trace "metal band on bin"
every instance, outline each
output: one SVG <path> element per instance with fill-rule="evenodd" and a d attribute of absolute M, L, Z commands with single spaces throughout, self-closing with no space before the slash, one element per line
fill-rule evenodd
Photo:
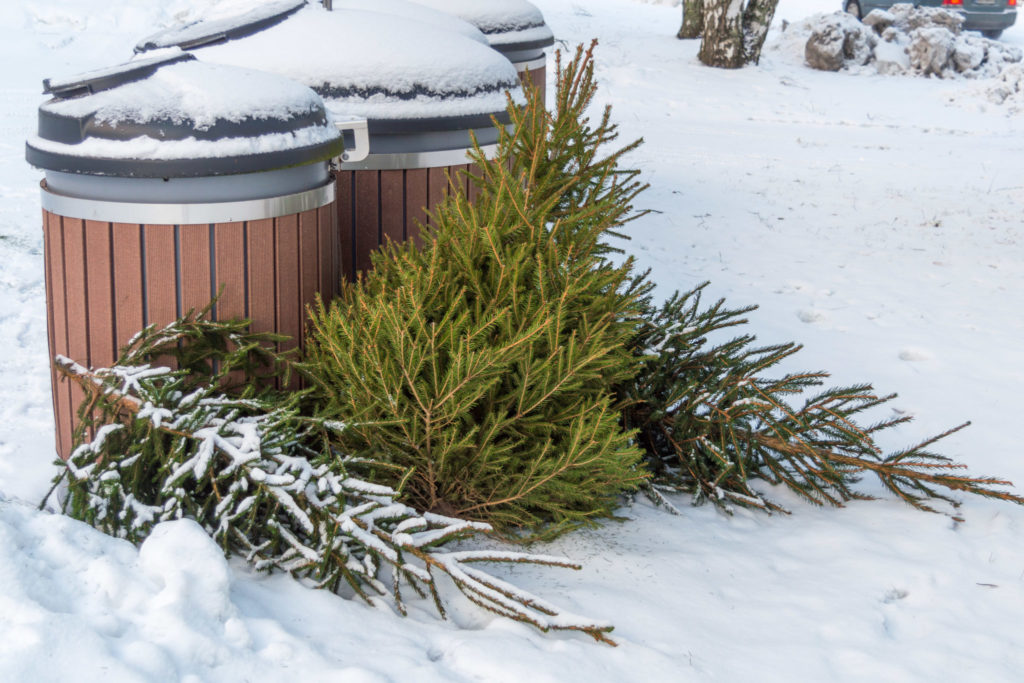
<path fill-rule="evenodd" d="M 389 170 L 434 168 L 468 163 L 474 137 L 487 158 L 492 158 L 497 150 L 498 130 L 494 124 L 495 120 L 506 127 L 511 126 L 508 112 L 502 111 L 492 115 L 488 114 L 456 117 L 442 117 L 413 119 L 369 120 L 368 125 L 371 136 L 369 155 L 363 160 L 340 163 L 341 170 Z"/>
<path fill-rule="evenodd" d="M 320 208 L 329 204 L 335 200 L 335 184 L 333 178 L 324 185 L 298 193 L 262 199 L 197 204 L 177 203 L 136 203 L 85 199 L 56 193 L 46 187 L 45 182 L 41 183 L 42 195 L 42 208 L 54 214 L 72 218 L 105 222 L 172 225 L 239 222 L 266 219 L 295 214 Z"/>
<path fill-rule="evenodd" d="M 514 62 L 514 65 L 518 71 L 531 71 L 546 66 L 546 55 L 542 54 L 538 57 L 528 61 Z"/>

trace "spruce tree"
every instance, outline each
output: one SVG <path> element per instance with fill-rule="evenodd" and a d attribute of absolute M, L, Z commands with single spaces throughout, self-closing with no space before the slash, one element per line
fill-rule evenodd
<path fill-rule="evenodd" d="M 612 387 L 632 377 L 639 365 L 627 345 L 634 332 L 636 294 L 630 287 L 631 261 L 615 264 L 605 259 L 604 238 L 633 217 L 631 201 L 642 188 L 633 172 L 619 169 L 620 157 L 638 143 L 608 153 L 606 148 L 617 136 L 608 111 L 593 125 L 585 113 L 595 94 L 592 48 L 559 65 L 554 112 L 548 112 L 534 94 L 523 109 L 508 105 L 514 131 L 502 130 L 494 160 L 475 150 L 477 198 L 472 202 L 459 190 L 435 210 L 431 227 L 423 227 L 423 244 L 389 244 L 373 257 L 373 269 L 355 284 L 345 284 L 337 300 L 313 309 L 305 368 L 319 391 L 326 416 L 348 426 L 338 437 L 339 449 L 386 461 L 412 471 L 401 487 L 404 500 L 415 507 L 488 522 L 505 531 L 528 529 L 534 536 L 551 535 L 611 514 L 619 492 L 634 488 L 645 479 L 630 432 L 622 430 Z"/>

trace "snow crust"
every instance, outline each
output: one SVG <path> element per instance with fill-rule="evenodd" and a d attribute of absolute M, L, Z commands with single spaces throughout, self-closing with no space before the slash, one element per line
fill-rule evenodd
<path fill-rule="evenodd" d="M 536 6 L 525 0 L 489 0 L 485 2 L 478 0 L 414 0 L 419 4 L 455 15 L 474 25 L 485 34 L 491 45 L 496 48 L 517 43 L 540 41 L 553 41 L 553 33 L 545 22 L 543 14 Z"/>
<path fill-rule="evenodd" d="M 487 35 L 544 25 L 544 17 L 539 8 L 525 0 L 414 0 L 416 3 L 458 16 L 474 25 Z"/>
<path fill-rule="evenodd" d="M 192 60 L 164 66 L 147 78 L 85 96 L 50 100 L 39 107 L 57 115 L 77 117 L 92 115 L 98 122 L 114 125 L 122 123 L 145 123 L 160 120 L 191 123 L 198 130 L 208 129 L 218 121 L 238 122 L 250 118 L 270 120 L 286 120 L 295 115 L 311 113 L 322 107 L 322 99 L 309 88 L 292 80 L 273 74 L 248 68 L 232 67 Z"/>
<path fill-rule="evenodd" d="M 960 511 L 967 522 L 914 512 L 894 500 L 853 503 L 843 510 L 814 509 L 777 490 L 764 491 L 794 511 L 791 516 L 768 517 L 739 510 L 731 518 L 673 495 L 682 516 L 675 518 L 640 501 L 618 511 L 630 521 L 572 535 L 538 551 L 581 563 L 582 572 L 512 566 L 506 578 L 571 610 L 613 622 L 618 649 L 597 645 L 579 635 L 546 636 L 456 600 L 449 622 L 437 621 L 429 606 L 412 600 L 409 618 L 305 587 L 287 577 L 252 574 L 241 564 L 225 563 L 184 527 L 173 530 L 146 554 L 69 519 L 34 510 L 55 473 L 37 173 L 23 162 L 23 140 L 34 130 L 42 78 L 122 62 L 140 36 L 209 11 L 213 0 L 109 0 L 99 12 L 93 0 L 11 0 L 0 4 L 4 89 L 0 90 L 0 274 L 0 518 L 0 681 L 188 681 L 508 682 L 753 681 L 1017 682 L 1024 667 L 1024 510 L 998 503 L 967 499 Z M 655 212 L 625 228 L 633 240 L 621 244 L 658 283 L 657 296 L 710 279 L 708 302 L 723 296 L 733 305 L 759 304 L 748 327 L 766 344 L 796 339 L 805 345 L 788 370 L 828 368 L 842 385 L 870 379 L 881 392 L 900 391 L 893 412 L 917 417 L 883 445 L 903 447 L 969 418 L 973 426 L 936 447 L 972 468 L 1024 483 L 1024 461 L 1014 426 L 1024 374 L 1024 320 L 1016 313 L 1024 296 L 1024 190 L 1019 176 L 1024 140 L 1010 101 L 990 102 L 988 87 L 1012 87 L 1004 78 L 926 78 L 856 69 L 821 73 L 803 65 L 803 47 L 783 49 L 795 24 L 822 9 L 818 0 L 782 0 L 760 66 L 727 72 L 699 66 L 696 41 L 677 41 L 679 7 L 619 0 L 536 0 L 568 46 L 599 36 L 597 108 L 610 103 L 624 142 L 643 136 L 647 141 L 629 160 L 652 186 L 638 204 Z M 1024 46 L 1024 25 L 1006 31 L 1003 45 Z"/>
<path fill-rule="evenodd" d="M 399 17 L 437 28 L 458 33 L 479 43 L 488 44 L 488 38 L 475 26 L 462 18 L 407 0 L 333 0 L 333 11 L 348 10 L 369 11 Z"/>

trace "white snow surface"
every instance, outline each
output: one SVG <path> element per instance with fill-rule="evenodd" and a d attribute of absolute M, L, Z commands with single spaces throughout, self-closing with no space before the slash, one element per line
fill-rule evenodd
<path fill-rule="evenodd" d="M 486 34 L 518 30 L 522 28 L 544 24 L 544 15 L 537 6 L 525 0 L 412 0 L 419 4 L 460 17 L 477 27 Z"/>
<path fill-rule="evenodd" d="M 333 0 L 332 6 L 333 11 L 348 10 L 357 10 L 375 12 L 399 17 L 445 30 L 456 32 L 477 42 L 488 44 L 488 39 L 476 26 L 457 16 L 408 0 Z"/>
<path fill-rule="evenodd" d="M 542 13 L 536 6 L 525 0 L 488 0 L 484 2 L 477 0 L 414 0 L 419 4 L 450 13 L 463 19 L 475 26 L 485 34 L 491 46 L 498 48 L 507 45 L 538 41 L 551 41 L 553 37 L 552 29 L 546 24 Z"/>
<path fill-rule="evenodd" d="M 487 114 L 505 109 L 505 90 L 511 88 L 522 98 L 514 66 L 490 47 L 455 33 L 387 14 L 354 10 L 329 12 L 316 5 L 309 5 L 281 23 L 247 37 L 193 50 L 199 59 L 209 62 L 263 69 L 295 79 L 321 93 L 329 107 L 335 114 L 380 119 L 405 119 Z"/>
<path fill-rule="evenodd" d="M 964 523 L 914 511 L 890 498 L 852 503 L 842 510 L 813 508 L 778 490 L 761 489 L 793 510 L 788 517 L 738 511 L 731 517 L 675 499 L 684 515 L 674 518 L 640 501 L 619 511 L 628 521 L 574 534 L 533 551 L 571 557 L 583 571 L 509 566 L 500 575 L 574 613 L 614 622 L 618 649 L 594 643 L 580 635 L 545 635 L 477 609 L 453 594 L 452 620 L 442 623 L 420 602 L 401 620 L 385 602 L 373 608 L 299 585 L 288 577 L 254 575 L 241 562 L 226 562 L 188 521 L 166 526 L 139 550 L 56 514 L 35 511 L 54 471 L 37 180 L 23 159 L 23 141 L 34 128 L 42 78 L 122 62 L 140 36 L 211 7 L 209 0 L 10 0 L 0 5 L 3 82 L 0 98 L 0 333 L 6 344 L 0 367 L 0 675 L 2 681 L 609 681 L 1019 681 L 1024 667 L 1024 509 L 968 498 L 960 510 Z M 778 45 L 780 20 L 795 22 L 823 9 L 813 0 L 782 0 L 761 66 L 728 72 L 700 66 L 695 42 L 676 41 L 679 8 L 621 0 L 537 0 L 548 22 L 569 46 L 598 36 L 599 105 L 612 104 L 625 141 L 643 135 L 647 143 L 629 159 L 653 186 L 638 203 L 657 212 L 629 226 L 628 250 L 659 284 L 660 295 L 710 279 L 709 295 L 740 305 L 758 302 L 749 327 L 766 343 L 795 339 L 806 345 L 787 369 L 830 369 L 837 384 L 871 380 L 883 392 L 900 391 L 891 413 L 916 416 L 884 444 L 897 449 L 971 418 L 973 425 L 936 447 L 979 472 L 1024 482 L 1024 462 L 1016 429 L 1017 388 L 1024 379 L 1024 240 L 1019 109 L 989 100 L 984 81 L 815 71 Z M 1024 29 L 1014 26 L 1003 42 L 1024 45 Z M 862 490 L 882 494 L 869 480 Z"/>

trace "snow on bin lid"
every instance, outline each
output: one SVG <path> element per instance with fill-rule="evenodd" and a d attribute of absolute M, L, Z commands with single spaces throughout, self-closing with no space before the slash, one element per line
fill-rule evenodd
<path fill-rule="evenodd" d="M 474 25 L 457 16 L 406 0 L 332 0 L 333 11 L 346 10 L 359 10 L 397 16 L 437 28 L 455 32 L 485 45 L 489 45 L 488 38 Z"/>
<path fill-rule="evenodd" d="M 135 51 L 140 52 L 169 47 L 179 47 L 183 49 L 190 49 L 241 38 L 266 29 L 283 21 L 292 14 L 300 10 L 307 4 L 307 0 L 281 0 L 256 7 L 241 14 L 229 14 L 223 18 L 213 17 L 164 30 L 145 39 L 136 46 Z"/>
<path fill-rule="evenodd" d="M 412 0 L 417 3 L 434 9 L 452 14 L 474 25 L 487 36 L 491 46 L 502 51 L 520 50 L 550 47 L 554 41 L 553 33 L 546 24 L 542 13 L 537 7 L 525 0 Z"/>
<path fill-rule="evenodd" d="M 441 119 L 483 117 L 487 126 L 491 114 L 504 113 L 506 105 L 505 92 L 511 90 L 518 101 L 524 101 L 514 66 L 499 53 L 483 44 L 454 33 L 393 15 L 355 10 L 329 11 L 310 3 L 277 24 L 243 38 L 195 48 L 203 60 L 260 69 L 284 75 L 308 85 L 324 97 L 328 107 L 336 114 L 369 118 L 372 131 L 379 130 L 379 121 L 417 122 L 425 126 Z M 149 43 L 164 44 L 158 36 L 143 41 L 137 49 L 144 50 Z M 191 28 L 198 32 L 199 23 Z"/>
<path fill-rule="evenodd" d="M 26 159 L 34 166 L 53 171 L 124 177 L 162 178 L 195 177 L 266 171 L 324 160 L 340 154 L 343 143 L 319 96 L 307 87 L 280 76 L 246 69 L 201 63 L 192 55 L 175 52 L 89 73 L 74 78 L 44 81 L 45 93 L 54 95 L 38 109 L 38 132 L 26 142 Z"/>

